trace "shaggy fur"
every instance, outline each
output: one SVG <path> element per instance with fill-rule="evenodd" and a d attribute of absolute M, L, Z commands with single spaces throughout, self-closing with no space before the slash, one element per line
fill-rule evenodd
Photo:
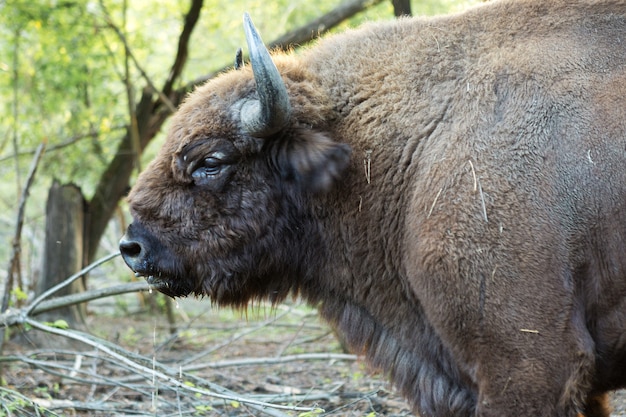
<path fill-rule="evenodd" d="M 608 416 L 606 392 L 626 385 L 626 2 L 618 1 L 517 0 L 491 2 L 458 15 L 374 24 L 323 40 L 303 54 L 273 56 L 289 92 L 292 114 L 288 126 L 270 138 L 254 138 L 242 132 L 239 116 L 242 100 L 255 96 L 255 81 L 249 67 L 222 75 L 191 93 L 174 118 L 167 141 L 156 158 L 141 175 L 128 198 L 134 221 L 121 245 L 127 263 L 168 296 L 208 295 L 214 303 L 241 307 L 256 299 L 278 300 L 297 293 L 319 310 L 370 363 L 385 371 L 422 416 Z"/>

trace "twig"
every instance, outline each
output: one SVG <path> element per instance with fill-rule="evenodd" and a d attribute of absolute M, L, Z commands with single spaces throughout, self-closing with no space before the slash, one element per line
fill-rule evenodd
<path fill-rule="evenodd" d="M 481 203 L 482 207 L 483 215 L 485 222 L 488 222 L 488 220 L 484 195 L 480 181 L 478 181 L 478 186 L 479 194 L 481 199 Z"/>
<path fill-rule="evenodd" d="M 54 416 L 59 416 L 59 415 L 49 410 L 42 410 L 38 407 L 46 407 L 36 402 L 38 401 L 29 398 L 16 391 L 0 386 L 0 402 L 5 407 L 6 415 L 0 411 L 0 415 L 5 415 L 9 416 L 16 415 L 26 415 L 26 411 L 24 414 L 20 413 L 20 409 L 14 409 L 18 403 L 20 408 L 24 408 L 28 406 L 37 407 L 38 411 L 37 415 Z M 11 409 L 5 406 L 11 404 Z M 17 398 L 20 401 L 13 401 Z M 41 412 L 45 411 L 45 414 Z"/>
<path fill-rule="evenodd" d="M 322 353 L 310 353 L 306 354 L 288 355 L 280 357 L 269 357 L 247 358 L 219 361 L 185 366 L 181 369 L 185 371 L 194 371 L 206 368 L 215 368 L 235 367 L 259 365 L 266 365 L 279 364 L 298 361 L 309 361 L 313 360 L 334 361 L 354 361 L 358 359 L 358 355 L 348 354 Z"/>
<path fill-rule="evenodd" d="M 115 415 L 120 415 L 120 409 L 114 404 L 105 403 L 101 401 L 87 402 L 77 401 L 65 399 L 54 399 L 34 398 L 32 402 L 48 410 L 55 409 L 69 409 L 91 411 L 97 411 L 111 413 Z M 133 412 L 134 410 L 130 410 L 128 411 Z"/>
<path fill-rule="evenodd" d="M 215 351 L 220 349 L 245 336 L 258 330 L 266 327 L 270 324 L 278 320 L 289 313 L 291 310 L 287 310 L 280 314 L 279 314 L 272 318 L 261 323 L 257 326 L 247 329 L 236 334 L 227 340 L 219 344 L 189 357 L 180 363 L 181 365 L 185 365 L 195 361 L 202 357 L 210 354 Z"/>
<path fill-rule="evenodd" d="M 4 312 L 8 309 L 15 271 L 19 269 L 19 264 L 21 248 L 21 237 L 24 220 L 26 203 L 28 199 L 31 187 L 38 167 L 46 145 L 45 139 L 38 147 L 31 164 L 26 183 L 22 192 L 18 208 L 18 214 L 15 232 L 12 244 L 12 253 L 9 264 L 6 281 L 4 287 L 4 292 L 0 312 Z M 2 354 L 6 328 L 0 329 L 0 355 Z"/>
<path fill-rule="evenodd" d="M 439 197 L 443 190 L 443 188 L 441 188 L 438 192 L 434 199 L 429 211 L 427 215 L 427 219 L 430 218 L 431 215 L 437 202 Z"/>
<path fill-rule="evenodd" d="M 155 378 L 164 382 L 168 383 L 170 388 L 174 387 L 197 394 L 204 395 L 229 401 L 234 401 L 245 404 L 264 413 L 267 407 L 276 410 L 305 411 L 313 411 L 317 408 L 306 407 L 286 406 L 259 401 L 234 395 L 226 395 L 216 392 L 190 386 L 158 369 L 166 369 L 166 367 L 153 359 L 153 367 L 144 366 L 113 350 L 108 348 L 105 341 L 99 339 L 92 336 L 84 335 L 76 331 L 69 331 L 49 326 L 27 317 L 24 322 L 32 327 L 49 333 L 54 334 L 81 342 L 98 349 L 129 367 L 137 371 L 150 378 Z M 177 371 L 170 374 L 177 375 Z M 223 391 L 227 391 L 224 387 Z"/>
<path fill-rule="evenodd" d="M 29 315 L 33 316 L 53 310 L 90 301 L 96 299 L 133 292 L 149 291 L 149 287 L 147 283 L 143 282 L 131 282 L 133 283 L 122 284 L 100 289 L 93 289 L 81 293 L 71 294 L 65 296 L 54 298 L 50 300 L 42 301 L 31 311 L 27 315 L 26 311 L 30 309 L 30 306 L 20 309 L 7 309 L 4 313 L 0 314 L 0 326 L 9 327 L 23 322 L 23 318 Z"/>
<path fill-rule="evenodd" d="M 7 273 L 7 278 L 1 311 L 5 311 L 8 306 L 9 298 L 9 294 L 12 288 L 10 286 L 14 272 L 18 267 L 19 255 L 21 251 L 21 237 L 24 220 L 26 203 L 28 199 L 33 181 L 40 161 L 46 146 L 46 141 L 43 141 L 38 147 L 31 164 L 26 183 L 22 192 L 18 208 L 18 214 L 15 232 L 12 243 L 12 249 L 13 249 Z"/>
<path fill-rule="evenodd" d="M 477 178 L 472 161 L 471 160 L 467 161 L 469 162 L 472 173 L 473 178 L 474 182 L 473 191 L 476 192 L 477 190 Z"/>
<path fill-rule="evenodd" d="M 75 274 L 71 276 L 62 282 L 54 286 L 43 293 L 34 300 L 26 310 L 25 313 L 26 315 L 30 315 L 38 304 L 44 300 L 51 295 L 63 288 L 69 285 L 74 281 L 80 278 L 86 274 L 100 265 L 120 255 L 120 252 L 115 252 L 104 257 L 94 262 Z"/>
<path fill-rule="evenodd" d="M 365 394 L 359 394 L 359 396 L 353 401 L 343 405 L 333 410 L 332 411 L 333 415 L 339 411 L 349 407 L 355 404 L 364 400 L 368 400 L 372 397 L 376 397 L 378 394 L 379 390 L 375 390 Z"/>
<path fill-rule="evenodd" d="M 473 190 L 474 192 L 478 191 L 481 201 L 481 205 L 485 222 L 488 222 L 488 219 L 484 195 L 480 181 L 476 174 L 473 163 L 470 159 L 468 162 L 470 166 L 474 182 Z"/>
<path fill-rule="evenodd" d="M 127 383 L 123 380 L 117 379 L 96 373 L 92 371 L 76 370 L 76 374 L 84 375 L 86 377 L 81 377 L 77 375 L 72 375 L 73 368 L 70 366 L 61 365 L 50 359 L 40 360 L 21 355 L 6 357 L 0 357 L 0 362 L 6 362 L 19 361 L 42 370 L 51 375 L 57 376 L 69 381 L 73 381 L 86 384 L 97 384 L 101 386 L 108 386 L 116 388 L 122 387 L 139 393 L 145 395 L 150 395 L 149 390 L 138 386 Z M 109 362 L 119 367 L 119 362 L 112 359 Z M 87 380 L 86 376 L 92 378 Z"/>
<path fill-rule="evenodd" d="M 176 56 L 162 90 L 165 95 L 169 96 L 173 89 L 173 86 L 180 76 L 188 58 L 189 41 L 192 33 L 199 19 L 203 4 L 203 0 L 192 0 L 191 5 L 188 12 L 185 16 L 185 22 L 181 34 L 179 38 Z"/>
<path fill-rule="evenodd" d="M 364 166 L 366 180 L 368 184 L 371 184 L 371 155 L 373 151 L 371 150 L 367 150 L 365 151 Z"/>
<path fill-rule="evenodd" d="M 127 40 L 125 36 L 116 24 L 112 20 L 103 2 L 101 0 L 100 5 L 104 12 L 104 18 L 107 24 L 116 34 L 124 46 L 127 58 L 130 58 L 141 75 L 153 91 L 158 94 L 159 97 L 172 113 L 176 111 L 176 107 L 164 93 L 155 86 L 151 79 L 142 67 L 132 52 Z"/>
<path fill-rule="evenodd" d="M 65 141 L 54 145 L 50 144 L 46 145 L 46 152 L 49 156 L 52 152 L 60 150 L 73 145 L 79 142 L 84 139 L 89 138 L 97 138 L 100 134 L 99 132 L 92 130 L 90 132 L 77 134 L 71 137 Z M 17 155 L 21 157 L 23 156 L 32 155 L 36 153 L 36 147 L 35 149 L 31 149 L 19 151 Z M 125 125 L 123 126 L 114 126 L 110 128 L 110 131 L 114 131 L 123 129 L 127 129 Z M 7 155 L 9 156 L 0 157 L 0 163 L 15 157 L 14 155 Z"/>
<path fill-rule="evenodd" d="M 13 151 L 13 156 L 15 164 L 16 176 L 18 188 L 18 193 L 19 195 L 20 174 L 18 157 L 19 145 L 18 146 L 19 132 L 18 125 L 20 122 L 19 100 L 20 96 L 19 92 L 20 88 L 19 77 L 20 73 L 19 68 L 19 56 L 21 33 L 21 28 L 16 28 L 14 33 L 13 64 L 12 72 L 13 74 L 13 78 L 12 82 L 13 86 L 13 131 L 12 139 Z"/>
<path fill-rule="evenodd" d="M 538 330 L 530 329 L 520 329 L 520 332 L 535 334 L 539 334 L 540 332 Z"/>

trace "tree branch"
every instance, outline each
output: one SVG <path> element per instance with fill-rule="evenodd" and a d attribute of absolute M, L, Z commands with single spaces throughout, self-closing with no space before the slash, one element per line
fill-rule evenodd
<path fill-rule="evenodd" d="M 149 286 L 144 282 L 138 282 L 114 286 L 108 288 L 92 290 L 55 298 L 51 300 L 45 301 L 49 296 L 62 289 L 100 265 L 120 255 L 119 251 L 104 257 L 81 270 L 45 292 L 35 299 L 27 307 L 11 309 L 5 308 L 0 315 L 0 327 L 9 327 L 18 324 L 22 324 L 28 316 L 43 313 L 48 311 L 73 305 L 99 298 L 131 292 L 150 290 Z"/>
<path fill-rule="evenodd" d="M 288 49 L 301 44 L 307 43 L 327 32 L 347 19 L 361 12 L 370 7 L 382 2 L 382 0 L 350 0 L 341 4 L 337 7 L 326 14 L 282 36 L 267 45 L 270 48 Z"/>
<path fill-rule="evenodd" d="M 185 18 L 185 23 L 178 42 L 177 54 L 167 79 L 163 88 L 163 92 L 168 96 L 172 91 L 174 83 L 177 81 L 187 61 L 188 55 L 188 48 L 189 40 L 199 18 L 203 4 L 203 0 L 193 0 L 190 8 Z"/>
<path fill-rule="evenodd" d="M 88 131 L 90 132 L 77 134 L 71 137 L 63 142 L 52 145 L 51 143 L 46 146 L 46 154 L 50 155 L 50 153 L 60 150 L 73 145 L 79 142 L 84 139 L 90 138 L 95 139 L 101 134 L 100 132 L 93 130 Z M 37 148 L 27 150 L 19 151 L 17 155 L 21 157 L 29 155 L 33 155 L 37 152 Z M 126 126 L 121 125 L 117 125 L 110 128 L 110 131 L 120 130 L 126 128 Z M 7 155 L 9 156 L 0 157 L 0 163 L 10 159 L 14 159 L 15 155 Z"/>
<path fill-rule="evenodd" d="M 177 109 L 176 108 L 169 99 L 166 93 L 158 89 L 138 61 L 132 52 L 125 35 L 117 25 L 112 20 L 107 10 L 101 1 L 101 6 L 103 10 L 106 23 L 116 34 L 124 46 L 126 55 L 126 57 L 131 59 L 136 68 L 140 73 L 142 77 L 154 92 L 159 95 L 159 97 L 164 104 L 173 112 Z M 126 83 L 130 83 L 128 71 L 125 72 Z"/>

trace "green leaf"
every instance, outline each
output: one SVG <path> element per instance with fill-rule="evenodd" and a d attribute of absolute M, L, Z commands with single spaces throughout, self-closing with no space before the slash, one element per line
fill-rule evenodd
<path fill-rule="evenodd" d="M 320 415 L 325 412 L 325 410 L 320 408 L 319 408 L 313 410 L 305 412 L 299 414 L 298 417 L 315 417 Z"/>
<path fill-rule="evenodd" d="M 64 330 L 69 328 L 70 327 L 66 320 L 60 319 L 59 319 L 52 322 L 45 322 L 46 325 L 52 327 L 62 329 Z"/>

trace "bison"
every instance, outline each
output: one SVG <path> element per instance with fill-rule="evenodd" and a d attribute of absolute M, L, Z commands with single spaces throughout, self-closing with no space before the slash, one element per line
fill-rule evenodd
<path fill-rule="evenodd" d="M 128 266 L 168 296 L 206 295 L 217 305 L 240 307 L 263 298 L 275 303 L 294 293 L 313 305 L 373 367 L 383 370 L 422 416 L 608 416 L 607 392 L 626 385 L 626 5 L 624 1 L 511 0 L 490 2 L 456 15 L 375 23 L 324 39 L 301 53 L 269 53 L 247 15 L 243 18 L 251 62 L 209 81 L 189 95 L 174 116 L 163 148 L 138 178 L 127 199 L 133 220 L 119 246 Z"/>

